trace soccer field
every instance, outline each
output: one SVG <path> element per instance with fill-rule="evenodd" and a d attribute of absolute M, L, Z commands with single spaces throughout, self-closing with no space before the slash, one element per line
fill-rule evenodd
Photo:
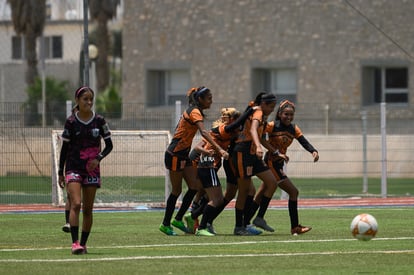
<path fill-rule="evenodd" d="M 94 215 L 94 225 L 89 239 L 87 255 L 70 255 L 70 235 L 61 231 L 64 220 L 63 212 L 45 213 L 1 214 L 0 255 L 0 274 L 199 274 L 291 274 L 295 273 L 314 274 L 349 274 L 362 273 L 385 274 L 411 274 L 414 267 L 414 213 L 412 207 L 391 207 L 363 208 L 347 207 L 349 208 L 303 208 L 299 210 L 301 223 L 314 227 L 309 233 L 297 236 L 290 235 L 288 209 L 270 209 L 266 216 L 268 223 L 277 228 L 275 233 L 266 232 L 257 236 L 236 236 L 232 234 L 234 223 L 234 211 L 226 210 L 216 219 L 215 228 L 219 235 L 212 237 L 203 237 L 181 234 L 175 237 L 167 236 L 157 230 L 163 216 L 163 211 L 96 211 Z M 377 237 L 367 242 L 359 241 L 353 238 L 350 232 L 350 223 L 353 217 L 360 213 L 369 213 L 376 217 L 379 225 Z"/>

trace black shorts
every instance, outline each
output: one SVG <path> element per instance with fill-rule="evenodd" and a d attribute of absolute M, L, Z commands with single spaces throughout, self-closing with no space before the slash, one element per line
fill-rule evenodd
<path fill-rule="evenodd" d="M 219 187 L 221 186 L 219 178 L 217 174 L 217 170 L 213 168 L 198 168 L 198 176 L 202 184 L 203 188 Z"/>
<path fill-rule="evenodd" d="M 274 175 L 277 181 L 279 181 L 287 178 L 287 176 L 284 171 L 284 164 L 285 166 L 284 160 L 273 161 L 269 160 L 266 162 L 269 167 Z"/>
<path fill-rule="evenodd" d="M 230 184 L 238 186 L 237 185 L 237 178 L 235 169 L 232 161 L 230 156 L 230 158 L 227 160 L 223 159 L 223 166 L 226 176 L 226 183 Z"/>
<path fill-rule="evenodd" d="M 239 178 L 249 178 L 257 174 L 268 170 L 269 168 L 262 159 L 258 158 L 255 154 L 253 155 L 248 152 L 241 152 L 235 151 L 232 156 L 233 160 L 234 168 L 235 166 L 236 176 Z"/>
<path fill-rule="evenodd" d="M 171 171 L 183 171 L 185 167 L 193 165 L 188 155 L 176 154 L 172 154 L 171 152 L 167 151 L 165 153 L 164 160 L 165 168 Z"/>

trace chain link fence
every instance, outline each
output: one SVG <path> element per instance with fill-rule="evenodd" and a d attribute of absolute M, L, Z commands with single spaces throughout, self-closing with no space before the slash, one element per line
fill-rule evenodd
<path fill-rule="evenodd" d="M 295 120 L 308 140 L 317 148 L 320 154 L 320 161 L 314 164 L 309 153 L 302 148 L 298 142 L 294 142 L 287 152 L 291 159 L 287 168 L 289 177 L 297 179 L 322 180 L 331 179 L 333 184 L 329 187 L 335 189 L 336 179 L 360 179 L 361 185 L 364 178 L 380 180 L 383 171 L 384 157 L 382 151 L 380 117 L 371 115 L 363 121 L 361 116 L 358 122 L 333 121 L 323 115 L 325 111 L 322 107 L 320 120 L 307 120 L 306 113 L 298 110 L 309 109 L 307 105 L 299 105 Z M 25 117 L 37 115 L 23 112 L 20 103 L 2 103 L 0 116 L 0 152 L 1 156 L 0 169 L 0 203 L 51 203 L 52 183 L 52 130 L 63 130 L 63 123 L 57 120 L 46 127 L 25 127 Z M 385 157 L 387 177 L 391 179 L 404 180 L 406 185 L 403 195 L 412 195 L 414 191 L 414 159 L 414 136 L 403 129 L 399 132 L 392 123 L 388 123 L 386 141 L 387 153 Z M 172 132 L 175 126 L 177 114 L 173 112 L 151 112 L 141 104 L 132 104 L 128 107 L 136 110 L 135 119 L 123 119 L 121 115 L 105 114 L 112 130 L 164 130 Z M 159 158 L 160 174 L 150 178 L 134 175 L 133 182 L 151 186 L 158 186 L 156 190 L 145 191 L 145 186 L 134 194 L 136 201 L 147 201 L 162 202 L 164 195 L 164 186 L 165 174 L 162 153 Z M 219 111 L 222 106 L 234 106 L 226 103 L 214 103 L 211 109 L 206 112 L 206 126 L 219 117 Z M 133 165 L 140 166 L 151 156 L 142 155 L 129 158 Z M 104 180 L 119 182 L 120 179 L 110 174 L 111 169 L 102 168 Z M 121 148 L 141 146 L 139 139 L 132 139 Z M 114 151 L 118 150 L 116 145 L 124 142 L 118 135 L 114 140 Z M 117 165 L 108 158 L 104 165 Z M 62 103 L 62 112 L 66 113 L 64 101 Z M 313 186 L 312 189 L 323 189 L 323 186 Z M 164 150 L 165 144 L 161 144 L 159 150 Z M 360 195 L 361 187 L 354 195 Z M 246 106 L 237 106 L 241 111 Z M 382 193 L 376 192 L 377 197 Z M 53 113 L 51 117 L 58 117 Z M 346 128 L 351 124 L 353 128 Z M 220 175 L 225 177 L 221 170 Z M 323 194 L 317 196 L 329 196 Z"/>

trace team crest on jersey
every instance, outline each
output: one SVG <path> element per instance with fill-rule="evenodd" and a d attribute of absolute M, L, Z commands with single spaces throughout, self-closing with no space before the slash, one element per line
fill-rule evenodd
<path fill-rule="evenodd" d="M 95 138 L 99 137 L 99 129 L 98 128 L 94 128 L 92 129 L 91 130 L 92 136 Z"/>

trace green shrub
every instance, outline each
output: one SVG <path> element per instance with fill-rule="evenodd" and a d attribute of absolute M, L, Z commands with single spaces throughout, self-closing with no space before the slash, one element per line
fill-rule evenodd
<path fill-rule="evenodd" d="M 55 79 L 52 77 L 46 77 L 45 80 L 46 104 L 46 125 L 52 125 L 56 119 L 57 120 L 62 123 L 64 123 L 66 116 L 65 102 L 70 98 L 68 86 L 68 82 Z M 26 101 L 23 106 L 25 113 L 25 125 L 30 126 L 42 125 L 42 106 L 42 80 L 39 78 L 35 78 L 35 83 L 27 88 L 28 99 Z"/>

